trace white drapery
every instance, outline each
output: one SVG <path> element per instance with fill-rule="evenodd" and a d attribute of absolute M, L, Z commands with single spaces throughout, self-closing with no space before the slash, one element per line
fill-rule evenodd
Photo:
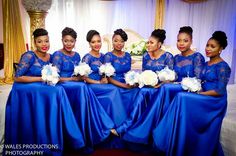
<path fill-rule="evenodd" d="M 193 28 L 193 47 L 196 47 L 198 51 L 202 53 L 205 57 L 205 47 L 206 43 L 211 36 L 214 31 L 219 30 L 224 31 L 228 38 L 228 44 L 227 48 L 223 51 L 222 56 L 224 59 L 231 67 L 232 72 L 230 81 L 231 83 L 236 82 L 235 68 L 236 56 L 235 54 L 236 50 L 236 10 L 235 8 L 236 4 L 236 0 L 208 0 L 204 2 L 198 3 L 187 3 L 180 0 L 166 0 L 166 12 L 164 20 L 164 28 L 167 33 L 167 37 L 165 43 L 169 45 L 175 45 L 178 32 L 180 27 L 188 25 Z"/>
<path fill-rule="evenodd" d="M 154 29 L 155 11 L 155 6 L 156 0 L 118 0 L 114 1 L 108 0 L 53 0 L 52 6 L 46 19 L 46 27 L 49 32 L 51 44 L 50 53 L 62 47 L 61 40 L 61 32 L 64 27 L 68 26 L 73 28 L 77 31 L 78 35 L 77 43 L 75 48 L 82 56 L 89 51 L 89 47 L 86 41 L 86 33 L 91 29 L 95 29 L 101 33 L 101 35 L 112 33 L 116 28 L 128 28 L 137 32 L 145 38 L 147 38 Z M 223 51 L 222 56 L 228 63 L 231 67 L 232 71 L 230 82 L 236 82 L 235 64 L 234 64 L 236 57 L 236 9 L 233 8 L 236 6 L 236 0 L 209 0 L 199 3 L 187 3 L 180 0 L 166 0 L 166 7 L 164 21 L 164 28 L 167 33 L 167 37 L 164 43 L 176 48 L 176 38 L 180 27 L 187 25 L 191 26 L 193 29 L 193 47 L 194 47 L 205 56 L 205 46 L 207 41 L 211 36 L 214 31 L 219 30 L 225 31 L 228 37 L 228 47 Z"/>
<path fill-rule="evenodd" d="M 122 28 L 128 28 L 133 30 L 137 32 L 144 37 L 147 38 L 154 27 L 155 13 L 155 4 L 156 0 L 122 0 L 114 1 L 92 0 L 53 0 L 52 6 L 50 10 L 46 19 L 46 28 L 49 32 L 51 45 L 50 52 L 60 49 L 62 47 L 61 38 L 61 32 L 65 26 L 71 27 L 76 30 L 78 36 L 76 45 L 75 50 L 79 52 L 82 56 L 89 51 L 89 46 L 86 40 L 86 34 L 90 29 L 94 29 L 100 32 L 101 36 L 107 34 L 111 34 L 115 29 Z M 104 53 L 107 51 L 103 51 Z"/>

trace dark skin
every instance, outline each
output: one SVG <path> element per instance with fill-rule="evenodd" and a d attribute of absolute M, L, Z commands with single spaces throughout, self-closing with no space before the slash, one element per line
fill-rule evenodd
<path fill-rule="evenodd" d="M 48 52 L 46 51 L 48 51 L 50 46 L 49 39 L 48 35 L 43 35 L 45 36 L 38 36 L 38 37 L 34 39 L 34 43 L 36 48 L 36 50 L 34 50 L 34 54 L 35 53 L 37 57 L 46 62 L 47 61 L 50 59 L 50 55 L 46 53 Z M 22 76 L 18 77 L 14 77 L 15 82 L 21 82 L 26 83 L 35 82 L 39 82 L 43 81 L 41 77 L 33 76 Z"/>

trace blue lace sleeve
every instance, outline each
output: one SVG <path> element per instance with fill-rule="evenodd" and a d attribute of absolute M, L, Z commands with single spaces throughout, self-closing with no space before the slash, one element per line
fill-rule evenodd
<path fill-rule="evenodd" d="M 217 71 L 218 83 L 217 88 L 214 90 L 218 93 L 222 95 L 225 93 L 226 93 L 226 87 L 230 77 L 231 71 L 231 70 L 227 63 L 225 61 L 224 63 L 220 63 L 217 67 Z"/>
<path fill-rule="evenodd" d="M 106 55 L 105 53 L 104 59 L 104 63 L 107 63 L 112 62 L 112 57 L 109 51 Z"/>
<path fill-rule="evenodd" d="M 143 55 L 142 62 L 142 71 L 146 70 L 147 58 L 148 53 L 147 52 Z"/>
<path fill-rule="evenodd" d="M 166 61 L 165 61 L 167 66 L 168 66 L 169 69 L 173 70 L 174 62 L 174 58 L 172 54 L 168 52 L 167 53 L 166 57 Z"/>
<path fill-rule="evenodd" d="M 201 56 L 203 55 L 197 52 L 195 57 L 194 58 L 193 62 L 194 68 L 194 75 L 198 78 L 200 78 L 201 72 L 204 66 L 205 62 L 205 60 L 203 56 Z"/>
<path fill-rule="evenodd" d="M 16 77 L 24 76 L 26 72 L 27 72 L 34 62 L 35 58 L 33 52 L 27 52 L 25 53 L 24 53 L 21 57 L 17 70 L 15 74 L 15 78 Z"/>
<path fill-rule="evenodd" d="M 82 62 L 84 62 L 88 64 L 90 64 L 90 60 L 91 60 L 89 55 L 87 54 L 82 58 Z"/>
<path fill-rule="evenodd" d="M 55 52 L 52 57 L 52 64 L 56 66 L 59 70 L 60 71 L 61 71 L 63 60 L 62 56 L 60 52 Z"/>

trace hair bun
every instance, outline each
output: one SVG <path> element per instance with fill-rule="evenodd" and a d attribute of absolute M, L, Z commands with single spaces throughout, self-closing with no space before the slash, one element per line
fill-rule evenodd
<path fill-rule="evenodd" d="M 126 41 L 128 40 L 128 37 L 125 31 L 121 29 L 118 29 L 114 31 L 114 35 L 120 35 L 123 40 Z"/>
<path fill-rule="evenodd" d="M 221 47 L 222 46 L 224 50 L 228 44 L 227 41 L 227 37 L 225 33 L 226 32 L 220 31 L 215 31 L 212 35 L 211 39 L 214 39 L 218 41 Z"/>
<path fill-rule="evenodd" d="M 159 41 L 163 43 L 166 38 L 166 31 L 163 29 L 156 29 L 152 32 L 151 36 L 153 36 L 159 39 Z"/>
<path fill-rule="evenodd" d="M 213 38 L 219 38 L 217 39 L 227 40 L 227 36 L 226 36 L 225 32 L 221 31 L 215 31 L 212 35 Z"/>

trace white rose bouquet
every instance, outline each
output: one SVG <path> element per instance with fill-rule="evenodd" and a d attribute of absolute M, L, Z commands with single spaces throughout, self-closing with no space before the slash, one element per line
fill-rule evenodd
<path fill-rule="evenodd" d="M 102 65 L 99 67 L 99 74 L 102 75 L 110 77 L 114 75 L 115 75 L 115 69 L 112 65 L 111 63 L 107 63 Z"/>
<path fill-rule="evenodd" d="M 192 77 L 186 77 L 182 79 L 181 84 L 182 88 L 185 90 L 187 90 L 191 92 L 198 92 L 202 89 L 201 86 L 201 81 L 195 77 L 191 78 Z"/>
<path fill-rule="evenodd" d="M 92 74 L 92 71 L 89 65 L 84 62 L 82 63 L 78 63 L 80 64 L 74 67 L 74 71 L 73 75 L 78 76 L 78 75 L 83 76 L 88 76 L 91 72 Z"/>
<path fill-rule="evenodd" d="M 58 71 L 59 71 L 56 66 L 52 66 L 52 64 L 47 65 L 43 66 L 43 68 L 41 72 L 42 78 L 42 80 L 48 84 L 48 85 L 52 85 L 55 86 L 59 80 L 59 76 Z"/>
<path fill-rule="evenodd" d="M 150 70 L 146 70 L 142 72 L 139 77 L 139 88 L 141 88 L 146 85 L 146 86 L 150 86 L 154 87 L 158 82 L 158 78 L 156 73 Z"/>
<path fill-rule="evenodd" d="M 168 81 L 172 81 L 176 80 L 177 75 L 176 75 L 175 71 L 169 69 L 168 66 L 166 67 L 160 71 L 158 71 L 156 72 L 158 76 L 158 78 L 161 82 Z"/>
<path fill-rule="evenodd" d="M 129 46 L 125 48 L 125 50 L 130 52 L 131 56 L 132 55 L 140 56 L 143 55 L 147 48 L 146 45 L 146 40 L 140 40 L 142 41 L 135 42 L 133 43 Z"/>
<path fill-rule="evenodd" d="M 133 85 L 137 83 L 139 83 L 139 73 L 138 73 L 134 71 L 130 71 L 125 74 L 125 79 L 126 83 L 132 86 Z"/>

